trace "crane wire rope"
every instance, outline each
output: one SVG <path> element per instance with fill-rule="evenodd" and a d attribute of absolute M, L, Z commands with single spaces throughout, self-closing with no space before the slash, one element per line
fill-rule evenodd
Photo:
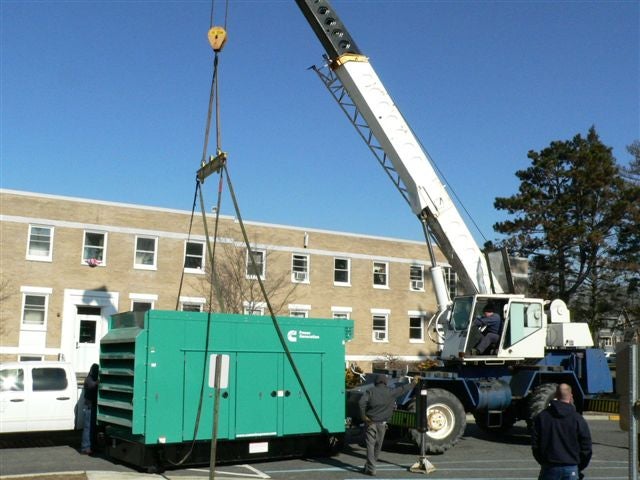
<path fill-rule="evenodd" d="M 324 426 L 311 397 L 305 385 L 301 375 L 296 365 L 291 352 L 286 343 L 286 341 L 278 322 L 264 285 L 261 275 L 256 274 L 256 278 L 268 309 L 273 324 L 288 361 L 296 377 L 304 395 L 323 434 L 327 434 L 328 430 Z M 247 250 L 249 253 L 249 257 L 253 271 L 258 272 L 257 264 L 251 249 L 247 233 L 244 225 L 235 193 L 230 177 L 227 165 L 223 164 L 222 170 L 226 177 L 230 195 L 233 203 L 238 221 Z"/>
<path fill-rule="evenodd" d="M 201 416 L 204 393 L 206 365 L 209 347 L 212 318 L 212 290 L 215 290 L 219 306 L 224 311 L 224 303 L 216 273 L 215 260 L 223 182 L 223 171 L 226 179 L 253 271 L 257 271 L 257 266 L 245 228 L 228 170 L 225 156 L 219 170 L 220 175 L 218 189 L 218 195 L 215 225 L 212 248 L 207 224 L 206 213 L 200 179 L 196 178 L 196 196 L 199 196 L 208 256 L 210 263 L 211 274 L 210 283 L 211 287 L 209 295 L 208 310 L 202 373 L 200 388 L 199 403 L 194 424 L 193 438 L 189 449 L 180 461 L 176 462 L 168 461 L 175 466 L 182 465 L 192 454 L 195 444 Z M 322 433 L 328 433 L 306 387 L 289 349 L 279 325 L 261 277 L 257 275 L 259 286 L 266 303 L 276 332 L 285 354 Z M 201 165 L 205 165 L 214 104 L 216 115 L 216 150 L 218 155 L 222 154 L 221 145 L 220 108 L 218 90 L 218 80 L 219 50 L 215 50 L 213 72 L 210 93 Z M 213 25 L 214 0 L 212 0 L 210 20 L 210 26 Z M 225 17 L 225 30 L 228 17 L 228 0 L 226 0 Z M 195 197 L 192 209 L 192 219 L 195 209 Z"/>
<path fill-rule="evenodd" d="M 212 248 L 211 245 L 200 179 L 196 176 L 196 184 L 189 229 L 188 240 L 190 238 L 197 197 L 199 196 L 205 239 L 211 272 L 206 331 L 202 373 L 198 406 L 194 423 L 193 437 L 189 448 L 183 457 L 176 462 L 166 459 L 172 466 L 180 466 L 190 457 L 194 450 L 201 417 L 206 375 L 207 352 L 209 351 L 210 335 L 212 319 L 212 291 L 215 289 L 219 307 L 224 311 L 224 303 L 217 279 L 215 264 L 215 254 L 221 202 L 223 180 L 222 173 L 220 173 L 214 233 L 214 244 Z M 217 151 L 220 151 L 220 143 L 221 137 L 220 133 L 218 87 L 218 51 L 214 53 L 213 68 L 203 146 L 201 165 L 205 163 L 214 104 L 216 109 L 216 127 Z M 213 28 L 214 8 L 215 0 L 211 0 L 210 27 Z M 176 310 L 179 304 L 180 294 L 183 283 L 184 273 L 183 269 L 177 301 Z M 228 17 L 228 0 L 226 0 L 225 11 L 225 30 Z"/>

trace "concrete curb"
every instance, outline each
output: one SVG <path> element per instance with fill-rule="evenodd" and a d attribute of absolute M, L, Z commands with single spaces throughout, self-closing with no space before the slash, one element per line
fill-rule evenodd
<path fill-rule="evenodd" d="M 38 479 L 45 480 L 50 477 L 54 477 L 58 479 L 68 478 L 72 479 L 77 478 L 85 478 L 88 480 L 110 480 L 114 479 L 123 480 L 192 480 L 203 480 L 209 477 L 201 476 L 190 476 L 165 474 L 161 475 L 157 474 L 149 474 L 137 472 L 96 471 L 62 471 L 60 472 L 52 472 L 32 474 L 6 475 L 0 475 L 0 479 L 5 480 Z M 234 480 L 255 480 L 255 477 L 242 477 L 234 475 Z"/>
<path fill-rule="evenodd" d="M 204 480 L 209 477 L 204 475 L 196 476 L 174 475 L 166 472 L 162 475 L 158 474 L 151 474 L 135 472 L 97 471 L 65 471 L 61 472 L 53 472 L 33 474 L 7 475 L 0 475 L 0 479 L 4 480 L 39 479 L 46 480 L 50 477 L 54 477 L 58 479 L 68 478 L 72 479 L 85 477 L 88 480 L 110 480 L 114 479 L 121 480 Z M 256 475 L 244 477 L 234 472 L 233 477 L 219 477 L 237 480 L 256 480 Z"/>
<path fill-rule="evenodd" d="M 615 421 L 619 421 L 619 414 L 612 414 L 593 412 L 585 412 L 582 417 L 588 420 L 600 420 Z M 472 414 L 467 414 L 467 423 L 475 423 L 475 420 Z"/>

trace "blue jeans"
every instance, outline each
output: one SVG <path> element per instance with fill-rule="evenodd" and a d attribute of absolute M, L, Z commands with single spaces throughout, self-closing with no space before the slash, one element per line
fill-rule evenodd
<path fill-rule="evenodd" d="M 85 452 L 91 450 L 91 440 L 92 434 L 91 430 L 92 422 L 92 410 L 90 406 L 85 405 L 83 408 L 84 419 L 82 436 L 81 443 L 81 451 Z"/>
<path fill-rule="evenodd" d="M 579 476 L 578 467 L 575 465 L 567 465 L 565 466 L 544 466 L 542 467 L 539 475 L 538 480 L 578 480 Z"/>

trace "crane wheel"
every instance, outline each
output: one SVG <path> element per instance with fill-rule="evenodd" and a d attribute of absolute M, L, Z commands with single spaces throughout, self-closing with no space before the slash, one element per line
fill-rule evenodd
<path fill-rule="evenodd" d="M 544 410 L 548 406 L 555 395 L 557 384 L 555 383 L 544 383 L 534 388 L 531 394 L 529 394 L 527 402 L 527 425 L 530 430 L 533 426 L 533 422 L 536 416 Z"/>
<path fill-rule="evenodd" d="M 459 441 L 463 434 L 466 426 L 466 414 L 463 406 L 459 399 L 452 393 L 443 389 L 435 388 L 428 390 L 427 399 L 427 420 L 428 430 L 426 436 L 426 452 L 431 454 L 444 452 L 455 445 Z M 421 435 L 416 429 L 411 429 L 410 432 L 412 438 L 419 447 Z M 409 411 L 415 411 L 415 402 L 409 406 Z"/>

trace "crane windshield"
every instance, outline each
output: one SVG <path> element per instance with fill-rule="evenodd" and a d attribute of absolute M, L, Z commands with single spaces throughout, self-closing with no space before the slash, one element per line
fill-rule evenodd
<path fill-rule="evenodd" d="M 459 331 L 466 330 L 469 323 L 473 305 L 474 297 L 470 296 L 468 297 L 457 297 L 454 301 L 451 316 L 450 324 L 452 329 Z"/>

